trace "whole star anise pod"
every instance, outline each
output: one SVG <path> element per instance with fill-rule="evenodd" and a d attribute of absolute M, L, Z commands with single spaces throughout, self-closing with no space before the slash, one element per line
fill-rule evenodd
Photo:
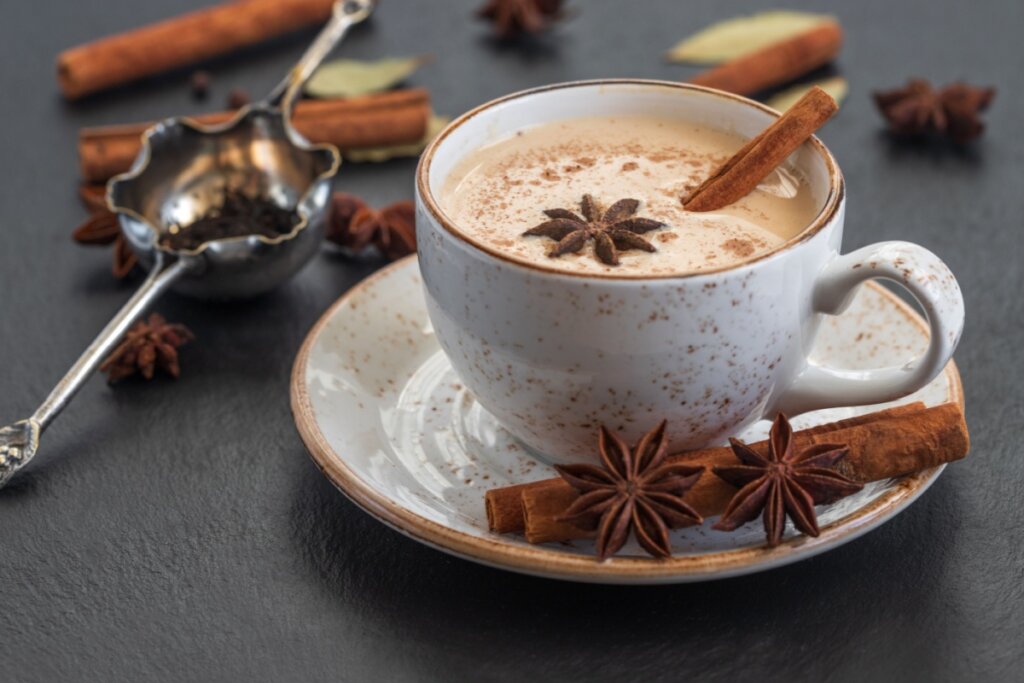
<path fill-rule="evenodd" d="M 138 373 L 148 380 L 152 378 L 157 368 L 174 378 L 180 375 L 177 348 L 194 339 L 194 335 L 184 325 L 168 323 L 160 314 L 152 313 L 147 320 L 139 320 L 128 331 L 120 343 L 101 364 L 100 370 L 108 374 L 108 382 L 112 384 L 126 377 Z"/>
<path fill-rule="evenodd" d="M 336 192 L 332 198 L 331 216 L 327 232 L 327 239 L 339 245 L 357 252 L 373 244 L 391 261 L 416 252 L 415 219 L 415 210 L 413 202 L 408 200 L 399 201 L 378 210 L 370 207 L 358 197 L 344 192 Z"/>
<path fill-rule="evenodd" d="M 76 242 L 86 245 L 113 245 L 112 271 L 115 277 L 121 279 L 127 276 L 137 263 L 137 257 L 122 236 L 116 215 L 108 209 L 105 200 L 106 187 L 102 185 L 83 185 L 79 190 L 79 196 L 85 206 L 90 212 L 90 217 L 73 231 L 72 236 Z"/>
<path fill-rule="evenodd" d="M 639 235 L 663 227 L 663 223 L 650 219 L 633 216 L 640 203 L 635 199 L 620 199 L 602 213 L 599 206 L 590 194 L 584 194 L 581 203 L 582 217 L 568 209 L 551 209 L 543 211 L 550 219 L 524 232 L 522 236 L 545 236 L 558 242 L 547 254 L 551 257 L 558 257 L 568 253 L 579 252 L 587 242 L 593 240 L 595 244 L 595 254 L 602 263 L 612 266 L 619 264 L 618 251 L 635 249 L 650 252 L 657 251 L 656 247 Z"/>
<path fill-rule="evenodd" d="M 502 38 L 512 38 L 525 34 L 539 33 L 548 28 L 552 22 L 563 16 L 562 8 L 563 0 L 488 0 L 477 12 L 478 17 L 492 22 L 496 35 Z"/>
<path fill-rule="evenodd" d="M 787 418 L 779 413 L 771 428 L 767 453 L 764 457 L 740 440 L 730 439 L 731 448 L 743 464 L 735 466 L 714 466 L 713 474 L 739 489 L 714 527 L 719 530 L 732 531 L 763 513 L 763 523 L 769 546 L 776 546 L 781 542 L 787 514 L 800 532 L 817 538 L 819 531 L 814 506 L 834 501 L 863 489 L 862 485 L 847 478 L 830 468 L 848 454 L 848 447 L 840 444 L 816 444 L 799 451 L 794 450 L 792 428 Z"/>
<path fill-rule="evenodd" d="M 582 494 L 559 520 L 585 527 L 597 524 L 596 554 L 602 560 L 620 551 L 632 530 L 640 545 L 651 555 L 662 558 L 672 556 L 668 529 L 702 523 L 702 517 L 683 500 L 683 496 L 699 479 L 705 468 L 675 463 L 665 463 L 668 445 L 665 436 L 665 421 L 643 436 L 632 450 L 618 437 L 602 425 L 599 440 L 599 451 L 603 466 L 584 464 L 557 466 L 557 471 L 565 481 Z"/>
<path fill-rule="evenodd" d="M 927 80 L 911 79 L 905 87 L 892 90 L 875 92 L 874 97 L 877 106 L 888 122 L 892 132 L 901 135 L 919 136 L 933 134 L 947 137 L 957 144 L 963 144 L 978 137 L 985 128 L 978 115 L 988 107 L 995 95 L 995 89 L 975 87 L 961 82 L 951 84 L 936 91 Z"/>

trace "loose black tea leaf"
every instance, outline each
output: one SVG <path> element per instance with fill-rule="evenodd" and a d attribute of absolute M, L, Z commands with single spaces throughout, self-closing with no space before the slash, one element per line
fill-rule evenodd
<path fill-rule="evenodd" d="M 289 233 L 300 220 L 294 210 L 281 207 L 265 197 L 253 197 L 235 190 L 229 190 L 225 194 L 223 203 L 218 207 L 211 209 L 195 221 L 185 226 L 170 226 L 169 232 L 161 238 L 160 245 L 173 250 L 193 250 L 208 242 L 220 239 L 258 235 L 273 238 Z"/>

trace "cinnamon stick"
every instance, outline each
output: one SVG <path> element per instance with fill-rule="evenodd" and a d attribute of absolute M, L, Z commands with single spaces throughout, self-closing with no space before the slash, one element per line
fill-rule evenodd
<path fill-rule="evenodd" d="M 485 505 L 489 529 L 499 533 L 523 532 L 525 527 L 523 507 L 523 493 L 529 490 L 535 490 L 550 487 L 561 490 L 563 481 L 560 477 L 528 483 L 508 486 L 490 490 L 485 493 Z"/>
<path fill-rule="evenodd" d="M 794 447 L 803 448 L 816 443 L 839 443 L 849 445 L 850 451 L 838 468 L 845 476 L 862 483 L 901 476 L 963 458 L 969 449 L 969 438 L 961 406 L 950 403 L 927 409 L 919 403 L 886 410 L 796 432 Z M 529 484 L 487 491 L 487 510 L 502 511 L 488 520 L 501 520 L 502 527 L 491 526 L 491 530 L 501 533 L 522 532 L 530 542 L 560 541 L 590 536 L 592 532 L 559 522 L 558 518 L 577 497 L 576 491 L 561 479 L 555 478 Z M 707 471 L 685 497 L 687 503 L 705 517 L 720 514 L 736 490 L 710 472 L 710 468 L 717 465 L 733 465 L 738 462 L 730 447 L 719 447 L 671 455 L 673 461 L 705 466 Z M 762 441 L 750 445 L 757 451 L 765 453 L 769 443 Z M 515 510 L 522 516 L 515 520 Z"/>
<path fill-rule="evenodd" d="M 742 198 L 754 190 L 760 182 L 829 119 L 838 109 L 838 105 L 832 97 L 819 87 L 814 87 L 785 113 L 767 128 L 748 142 L 682 202 L 686 210 L 701 212 L 717 210 Z"/>
<path fill-rule="evenodd" d="M 422 139 L 426 132 L 431 109 L 429 95 L 425 89 L 407 89 L 354 98 L 301 101 L 295 106 L 293 120 L 296 130 L 312 142 L 333 144 L 344 150 L 381 147 L 411 143 Z M 81 129 L 79 136 L 78 148 L 82 178 L 88 183 L 104 182 L 114 175 L 127 171 L 136 157 L 141 146 L 140 136 L 153 123 L 139 123 Z M 196 116 L 193 120 L 202 124 L 224 123 L 236 114 L 232 110 Z"/>
<path fill-rule="evenodd" d="M 534 544 L 552 541 L 562 541 L 593 537 L 596 531 L 561 522 L 560 518 L 579 495 L 575 490 L 560 479 L 563 485 L 529 489 L 522 492 L 521 503 L 523 518 L 523 533 L 527 541 Z M 703 474 L 698 486 L 704 478 Z"/>
<path fill-rule="evenodd" d="M 66 99 L 75 99 L 103 90 L 222 55 L 313 24 L 325 22 L 331 15 L 333 0 L 233 0 L 65 50 L 57 58 L 57 76 L 59 85 Z"/>
<path fill-rule="evenodd" d="M 742 95 L 748 95 L 793 80 L 830 62 L 839 54 L 843 40 L 842 28 L 835 22 L 826 22 L 807 31 L 715 67 L 699 74 L 689 81 L 694 84 L 710 87 Z"/>

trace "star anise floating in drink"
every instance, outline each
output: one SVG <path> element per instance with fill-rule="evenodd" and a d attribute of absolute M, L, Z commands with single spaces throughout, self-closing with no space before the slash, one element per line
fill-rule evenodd
<path fill-rule="evenodd" d="M 663 558 L 671 556 L 669 529 L 702 523 L 702 517 L 682 499 L 684 495 L 698 480 L 705 468 L 676 463 L 665 464 L 667 454 L 666 421 L 662 422 L 642 437 L 633 449 L 602 425 L 600 432 L 599 451 L 603 466 L 584 464 L 557 466 L 557 471 L 565 481 L 582 494 L 559 520 L 587 528 L 595 523 L 597 528 L 597 555 L 603 560 L 621 550 L 632 531 L 640 545 L 653 556 Z"/>
<path fill-rule="evenodd" d="M 106 373 L 111 384 L 134 374 L 140 374 L 146 379 L 152 379 L 157 368 L 175 379 L 180 375 L 180 369 L 177 348 L 194 339 L 194 335 L 182 324 L 168 323 L 160 314 L 152 313 L 147 320 L 140 320 L 131 327 L 120 343 L 103 362 L 100 367 L 101 371 Z"/>
<path fill-rule="evenodd" d="M 478 16 L 493 23 L 495 33 L 502 38 L 512 38 L 527 34 L 537 34 L 548 28 L 552 22 L 562 17 L 563 0 L 488 0 L 477 12 Z"/>
<path fill-rule="evenodd" d="M 934 89 L 928 81 L 921 79 L 911 79 L 905 87 L 892 90 L 876 92 L 874 96 L 876 104 L 888 122 L 892 132 L 899 135 L 915 136 L 934 135 L 947 137 L 955 143 L 963 144 L 976 138 L 985 130 L 979 114 L 988 107 L 995 95 L 995 89 L 972 86 L 962 82 L 954 83 L 938 90 Z"/>
<path fill-rule="evenodd" d="M 554 240 L 558 243 L 547 253 L 551 257 L 559 257 L 566 254 L 579 252 L 588 241 L 594 241 L 594 253 L 602 263 L 611 266 L 620 265 L 618 251 L 637 250 L 656 252 L 657 248 L 640 235 L 665 226 L 662 222 L 634 216 L 640 203 L 635 199 L 620 199 L 603 212 L 590 194 L 584 194 L 581 203 L 582 217 L 569 209 L 551 209 L 543 211 L 550 219 L 524 232 L 523 236 L 543 236 Z"/>
<path fill-rule="evenodd" d="M 73 231 L 72 236 L 76 242 L 86 245 L 113 245 L 112 273 L 119 279 L 126 277 L 137 263 L 137 257 L 123 238 L 116 215 L 108 209 L 105 200 L 106 187 L 102 185 L 84 185 L 79 190 L 80 198 L 90 213 L 90 217 Z"/>
<path fill-rule="evenodd" d="M 832 467 L 848 454 L 848 447 L 840 444 L 816 444 L 798 451 L 794 449 L 792 428 L 787 418 L 779 413 L 771 428 L 767 453 L 763 456 L 738 439 L 730 439 L 730 445 L 742 464 L 734 466 L 716 466 L 711 469 L 715 475 L 739 489 L 713 528 L 730 532 L 761 514 L 769 546 L 776 546 L 781 542 L 787 515 L 798 530 L 815 538 L 820 535 L 814 505 L 829 503 L 861 490 L 862 485 L 839 474 Z"/>
<path fill-rule="evenodd" d="M 332 198 L 331 215 L 328 226 L 327 240 L 358 253 L 371 244 L 376 246 L 383 255 L 393 261 L 416 251 L 415 219 L 415 208 L 413 202 L 408 200 L 399 201 L 380 209 L 373 209 L 357 196 L 337 191 Z"/>

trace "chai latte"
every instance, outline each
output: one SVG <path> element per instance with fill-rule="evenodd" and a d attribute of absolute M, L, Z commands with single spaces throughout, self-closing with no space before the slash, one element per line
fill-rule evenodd
<path fill-rule="evenodd" d="M 623 116 L 572 119 L 528 128 L 467 154 L 450 174 L 441 194 L 441 207 L 464 235 L 513 259 L 572 273 L 613 273 L 660 276 L 715 269 L 751 259 L 793 238 L 811 223 L 820 208 L 805 180 L 793 168 L 779 167 L 746 198 L 718 212 L 698 213 L 685 211 L 679 199 L 697 186 L 745 143 L 740 137 L 707 127 L 665 118 Z M 650 252 L 635 248 L 617 249 L 619 265 L 608 266 L 596 256 L 594 239 L 575 252 L 553 257 L 549 255 L 558 242 L 550 236 L 522 236 L 525 231 L 550 219 L 543 210 L 567 209 L 582 217 L 581 198 L 590 193 L 602 211 L 624 197 L 640 201 L 634 216 L 661 222 L 664 226 L 639 235 L 657 250 Z"/>

